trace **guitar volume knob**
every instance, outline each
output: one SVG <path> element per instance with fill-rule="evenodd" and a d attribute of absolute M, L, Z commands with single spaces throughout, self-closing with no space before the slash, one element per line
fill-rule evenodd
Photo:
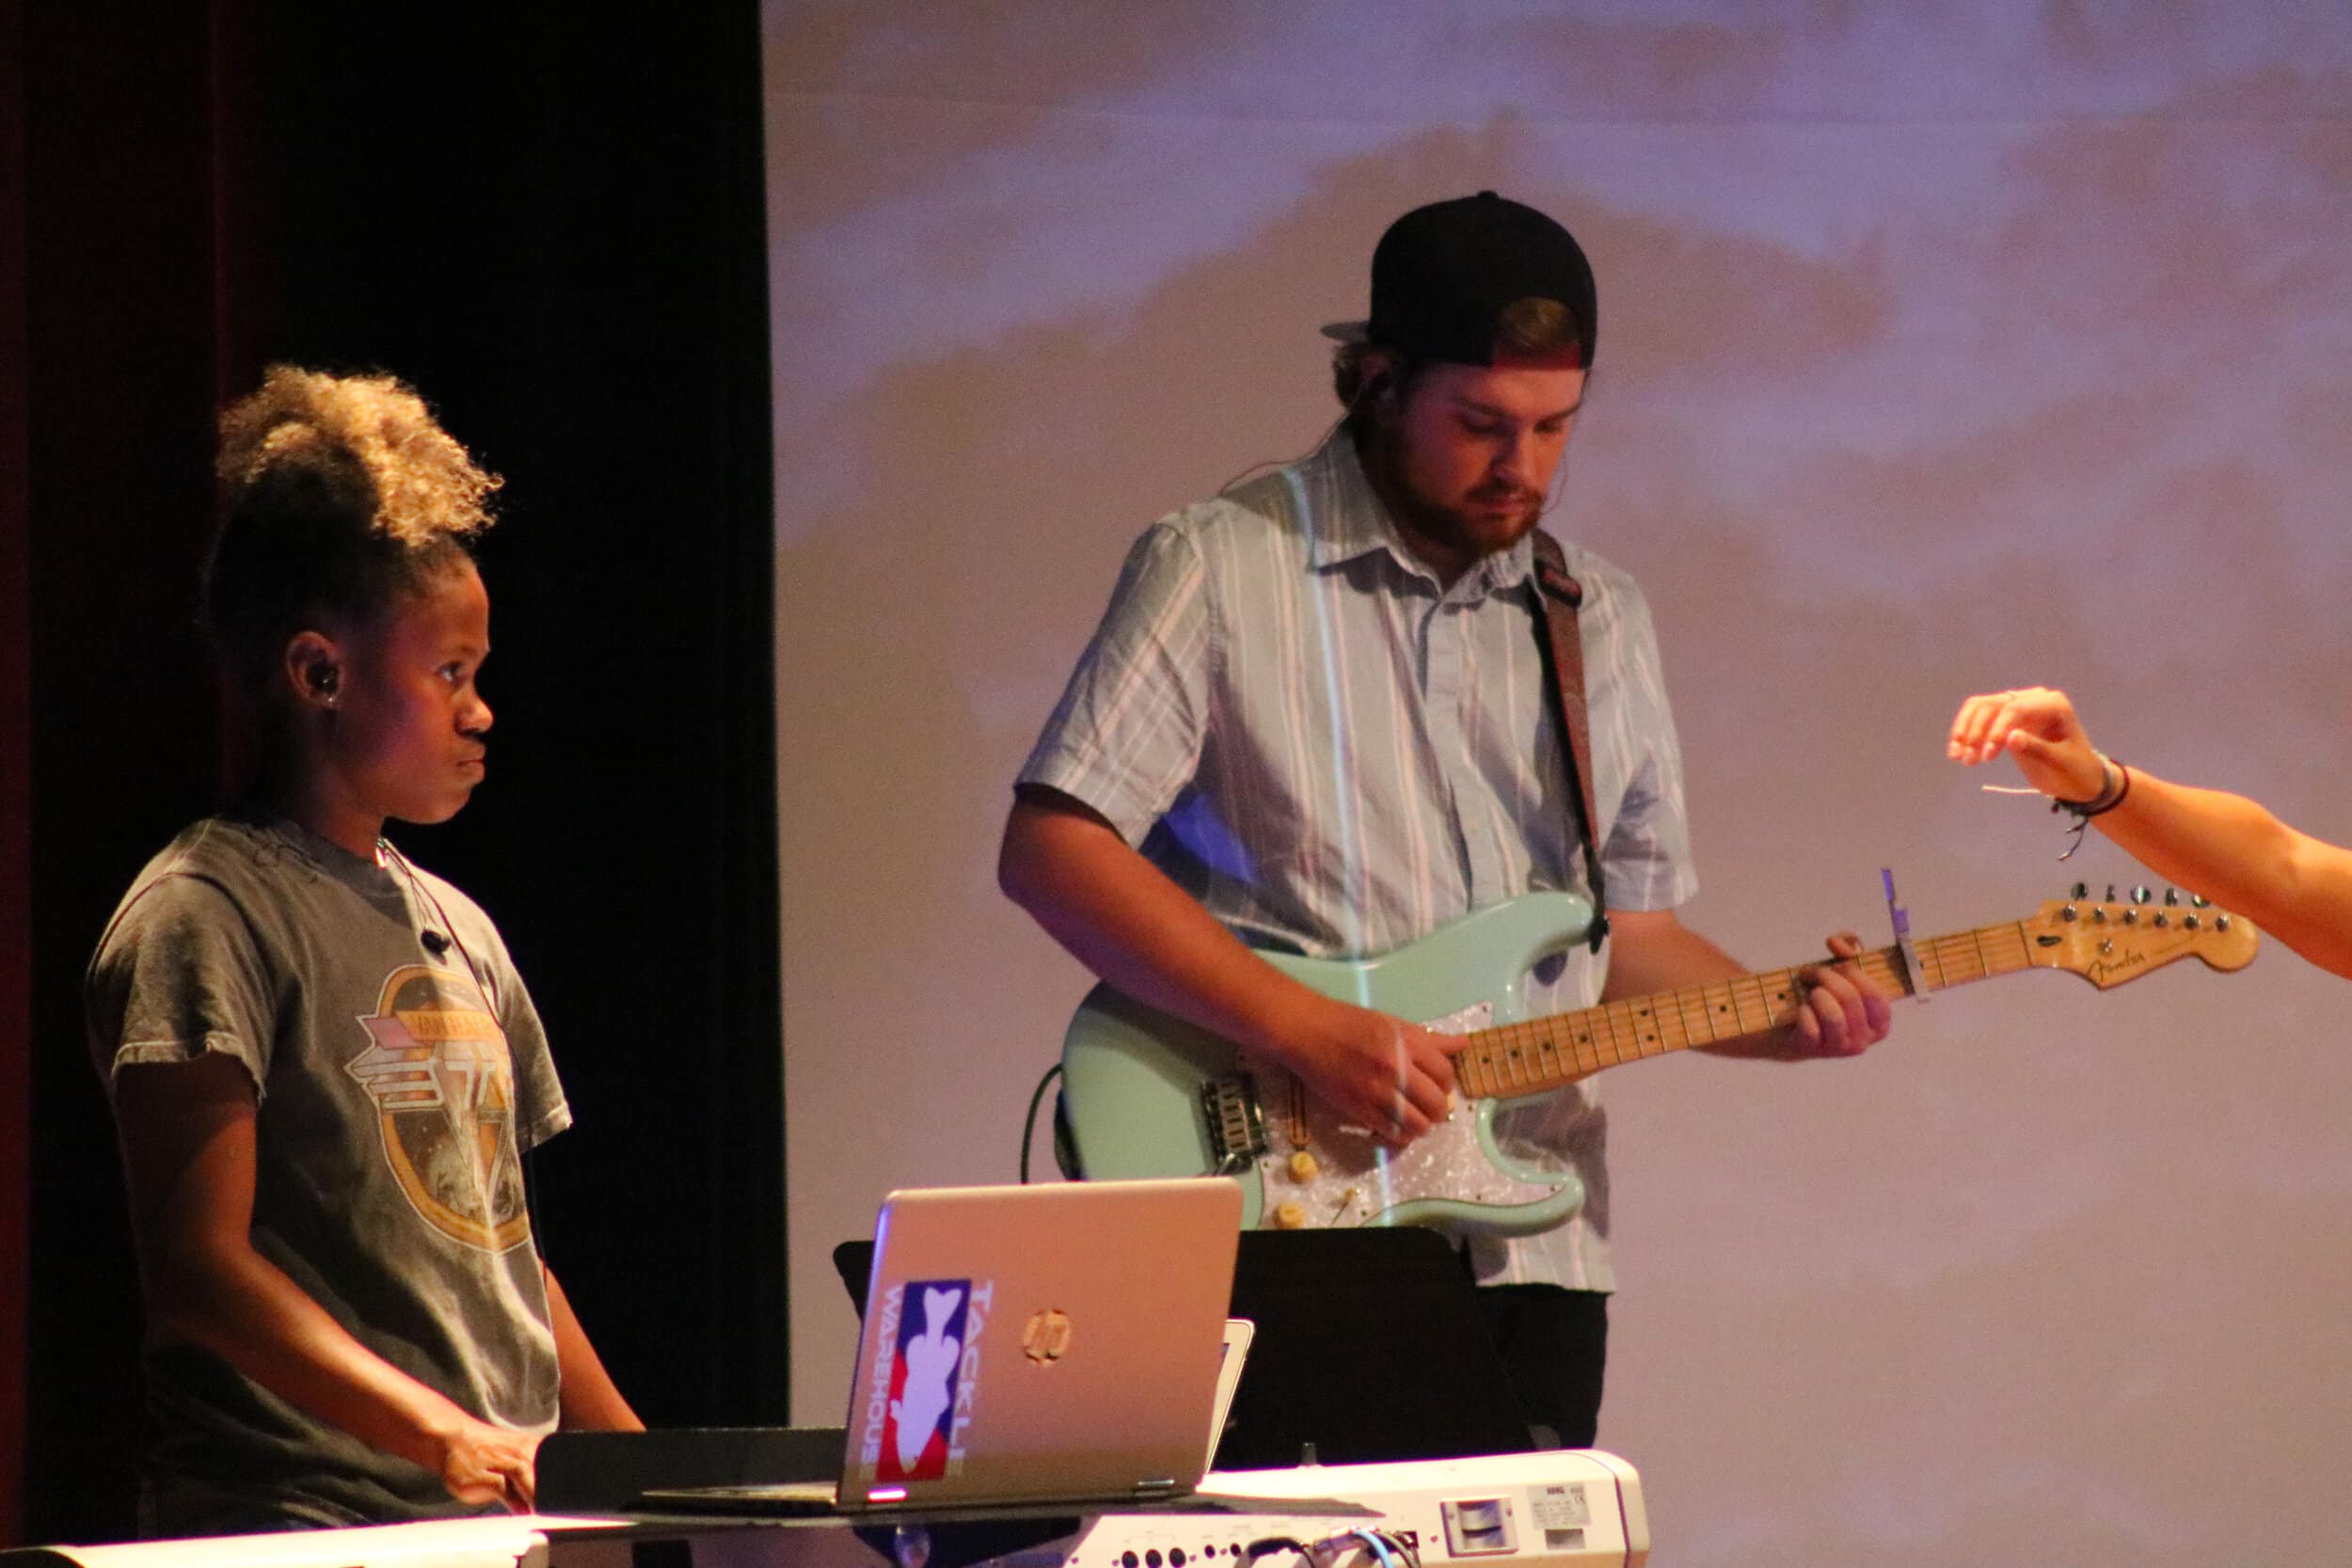
<path fill-rule="evenodd" d="M 1270 1216 L 1271 1227 L 1279 1230 L 1293 1230 L 1303 1229 L 1308 1222 L 1305 1208 L 1295 1201 L 1286 1201 L 1276 1206 Z"/>
<path fill-rule="evenodd" d="M 1289 1177 L 1295 1181 L 1304 1183 L 1311 1180 L 1320 1173 L 1319 1162 L 1310 1150 L 1300 1149 L 1289 1155 L 1286 1166 Z"/>

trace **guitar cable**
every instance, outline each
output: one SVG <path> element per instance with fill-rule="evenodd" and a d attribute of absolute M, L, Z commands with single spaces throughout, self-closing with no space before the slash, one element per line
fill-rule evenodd
<path fill-rule="evenodd" d="M 1035 1124 L 1039 1106 L 1048 1088 L 1062 1073 L 1062 1065 L 1057 1060 L 1041 1077 L 1030 1097 L 1025 1117 L 1019 1161 L 1019 1180 L 1022 1185 L 1030 1184 L 1030 1162 Z"/>

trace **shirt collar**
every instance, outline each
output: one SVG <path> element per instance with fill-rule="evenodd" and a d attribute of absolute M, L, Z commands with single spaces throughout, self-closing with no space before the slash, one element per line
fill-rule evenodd
<path fill-rule="evenodd" d="M 1435 574 L 1409 550 L 1365 473 L 1354 440 L 1343 424 L 1297 467 L 1305 506 L 1304 521 L 1310 563 L 1316 571 L 1334 569 L 1374 551 L 1383 550 L 1406 573 L 1435 582 Z M 1530 578 L 1534 567 L 1532 536 L 1520 539 L 1510 549 L 1482 559 L 1448 591 L 1450 595 L 1476 599 L 1517 587 Z"/>

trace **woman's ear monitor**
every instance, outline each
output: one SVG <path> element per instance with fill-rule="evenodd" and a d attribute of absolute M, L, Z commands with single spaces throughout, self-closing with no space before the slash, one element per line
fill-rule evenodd
<path fill-rule="evenodd" d="M 340 664 L 332 646 L 311 632 L 295 638 L 287 654 L 288 673 L 299 696 L 310 705 L 330 709 L 336 706 L 340 692 Z"/>

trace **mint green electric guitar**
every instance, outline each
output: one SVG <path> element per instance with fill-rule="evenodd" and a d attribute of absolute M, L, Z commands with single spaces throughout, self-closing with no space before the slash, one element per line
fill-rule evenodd
<path fill-rule="evenodd" d="M 1545 957 L 1582 942 L 1590 907 L 1574 895 L 1538 892 L 1472 913 L 1411 944 L 1368 961 L 1323 960 L 1267 954 L 1268 961 L 1318 991 L 1470 1037 L 1454 1061 L 1461 1108 L 1403 1149 L 1387 1149 L 1365 1129 L 1343 1122 L 1280 1069 L 1245 1058 L 1228 1042 L 1101 985 L 1082 1003 L 1064 1037 L 1065 1097 L 1082 1169 L 1090 1179 L 1236 1174 L 1245 1187 L 1244 1226 L 1283 1227 L 1411 1224 L 1474 1235 L 1517 1236 L 1551 1227 L 1576 1213 L 1584 1197 L 1576 1177 L 1515 1161 L 1499 1147 L 1492 1126 L 1498 1111 L 1622 1063 L 1745 1036 L 1788 1022 L 1801 1001 L 1807 964 L 1550 1016 L 1525 1019 L 1517 1006 L 1520 977 Z M 2076 897 L 2044 904 L 2034 917 L 1864 953 L 1853 961 L 1891 996 L 1906 996 L 2033 969 L 2070 970 L 2105 990 L 2191 955 L 2220 971 L 2250 963 L 2260 940 L 2252 924 L 2171 893 L 2094 903 Z"/>

